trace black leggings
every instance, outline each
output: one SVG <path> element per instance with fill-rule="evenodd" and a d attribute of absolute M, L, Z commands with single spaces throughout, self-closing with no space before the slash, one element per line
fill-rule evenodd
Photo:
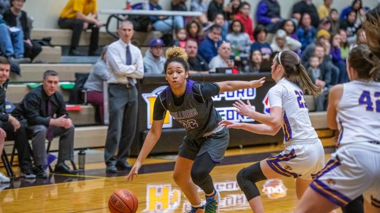
<path fill-rule="evenodd" d="M 348 204 L 344 207 L 342 207 L 342 209 L 343 213 L 364 213 L 363 201 L 363 197 L 362 195 L 353 200 Z"/>
<path fill-rule="evenodd" d="M 207 194 L 211 194 L 214 190 L 214 185 L 211 177 L 209 174 L 214 168 L 218 163 L 214 162 L 211 158 L 210 156 L 207 152 L 195 158 L 191 171 L 191 177 L 193 182 L 198 186 Z"/>

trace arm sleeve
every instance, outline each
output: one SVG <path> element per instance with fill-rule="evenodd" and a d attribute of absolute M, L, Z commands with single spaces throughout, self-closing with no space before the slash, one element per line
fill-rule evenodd
<path fill-rule="evenodd" d="M 165 104 L 166 103 L 164 98 L 165 98 L 163 94 L 159 94 L 159 95 L 155 101 L 154 106 L 153 116 L 153 120 L 163 120 L 165 118 L 167 110 L 164 108 L 163 104 Z M 165 91 L 166 90 L 162 91 L 165 92 Z M 161 96 L 161 100 L 160 98 Z"/>
<path fill-rule="evenodd" d="M 35 94 L 30 93 L 25 97 L 25 101 L 23 101 L 24 106 L 23 107 L 25 110 L 25 117 L 28 121 L 28 122 L 31 126 L 38 125 L 42 125 L 49 126 L 50 120 L 50 118 L 40 116 L 39 112 L 41 107 L 41 105 L 39 99 Z"/>
<path fill-rule="evenodd" d="M 8 121 L 9 117 L 9 115 L 5 113 L 1 113 L 0 116 L 0 121 L 4 121 L 4 122 Z"/>
<path fill-rule="evenodd" d="M 203 103 L 207 100 L 212 98 L 214 96 L 218 95 L 220 91 L 220 88 L 218 84 L 214 83 L 198 83 L 198 82 L 194 84 L 192 90 L 193 88 L 194 96 L 195 98 L 198 102 Z"/>
<path fill-rule="evenodd" d="M 268 7 L 266 3 L 263 1 L 261 2 L 260 2 L 257 8 L 257 13 L 256 11 L 257 19 L 258 23 L 261 24 L 266 25 L 270 23 L 271 23 L 271 18 L 267 17 L 266 15 L 268 11 Z"/>
<path fill-rule="evenodd" d="M 278 106 L 282 108 L 282 101 L 283 97 L 284 89 L 282 86 L 276 85 L 278 86 L 275 86 L 269 90 L 268 95 L 270 107 Z"/>
<path fill-rule="evenodd" d="M 286 39 L 286 44 L 288 45 L 289 49 L 294 51 L 295 50 L 300 49 L 302 46 L 301 42 L 298 41 L 294 39 L 289 36 L 287 36 Z"/>
<path fill-rule="evenodd" d="M 73 6 L 72 10 L 73 8 L 73 11 L 78 12 L 82 12 L 83 14 L 85 2 L 84 0 L 74 0 Z"/>
<path fill-rule="evenodd" d="M 22 16 L 24 16 L 20 19 L 25 23 L 22 23 L 23 28 L 24 38 L 26 40 L 30 39 L 30 33 L 31 31 L 29 26 L 27 22 L 28 22 L 27 13 L 23 11 L 22 12 Z"/>

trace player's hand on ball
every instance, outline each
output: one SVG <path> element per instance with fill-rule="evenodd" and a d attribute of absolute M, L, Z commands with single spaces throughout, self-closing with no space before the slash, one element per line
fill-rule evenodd
<path fill-rule="evenodd" d="M 248 99 L 247 102 L 247 103 L 242 102 L 244 101 L 239 100 L 237 101 L 232 105 L 235 107 L 236 107 L 236 112 L 237 112 L 242 115 L 246 116 L 251 117 L 251 115 L 254 111 L 253 112 L 252 106 L 249 101 Z"/>
<path fill-rule="evenodd" d="M 232 121 L 229 121 L 223 120 L 225 121 L 222 121 L 218 124 L 220 125 L 228 127 L 226 128 L 236 129 L 240 129 L 242 125 L 243 124 Z"/>
<path fill-rule="evenodd" d="M 138 176 L 138 171 L 141 166 L 141 163 L 136 162 L 130 171 L 127 177 L 125 178 L 127 182 L 132 182 L 134 178 Z"/>
<path fill-rule="evenodd" d="M 251 81 L 252 85 L 252 88 L 257 88 L 262 86 L 265 82 L 265 77 L 260 78 L 259 80 L 255 80 Z"/>

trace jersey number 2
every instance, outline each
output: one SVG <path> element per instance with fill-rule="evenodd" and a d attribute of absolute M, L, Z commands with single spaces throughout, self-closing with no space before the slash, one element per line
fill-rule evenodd
<path fill-rule="evenodd" d="M 307 105 L 305 100 L 303 96 L 303 92 L 301 91 L 296 91 L 295 89 L 295 94 L 297 95 L 297 99 L 299 106 L 299 108 L 307 108 Z"/>
<path fill-rule="evenodd" d="M 375 111 L 375 110 L 373 106 L 373 101 L 371 99 L 371 93 L 368 91 L 363 91 L 363 92 L 359 99 L 359 103 L 360 105 L 364 105 L 368 106 L 366 108 L 367 111 Z M 376 112 L 379 113 L 380 113 L 380 99 L 379 99 L 375 101 L 376 105 Z M 374 95 L 376 98 L 380 98 L 380 92 L 375 92 Z"/>

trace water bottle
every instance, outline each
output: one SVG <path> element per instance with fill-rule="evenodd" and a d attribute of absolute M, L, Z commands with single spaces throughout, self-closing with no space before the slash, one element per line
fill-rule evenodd
<path fill-rule="evenodd" d="M 79 170 L 84 170 L 85 168 L 85 164 L 86 154 L 85 149 L 83 149 L 79 151 L 78 156 L 78 164 Z"/>
<path fill-rule="evenodd" d="M 149 1 L 148 0 L 144 0 L 143 3 L 143 10 L 149 10 Z"/>

